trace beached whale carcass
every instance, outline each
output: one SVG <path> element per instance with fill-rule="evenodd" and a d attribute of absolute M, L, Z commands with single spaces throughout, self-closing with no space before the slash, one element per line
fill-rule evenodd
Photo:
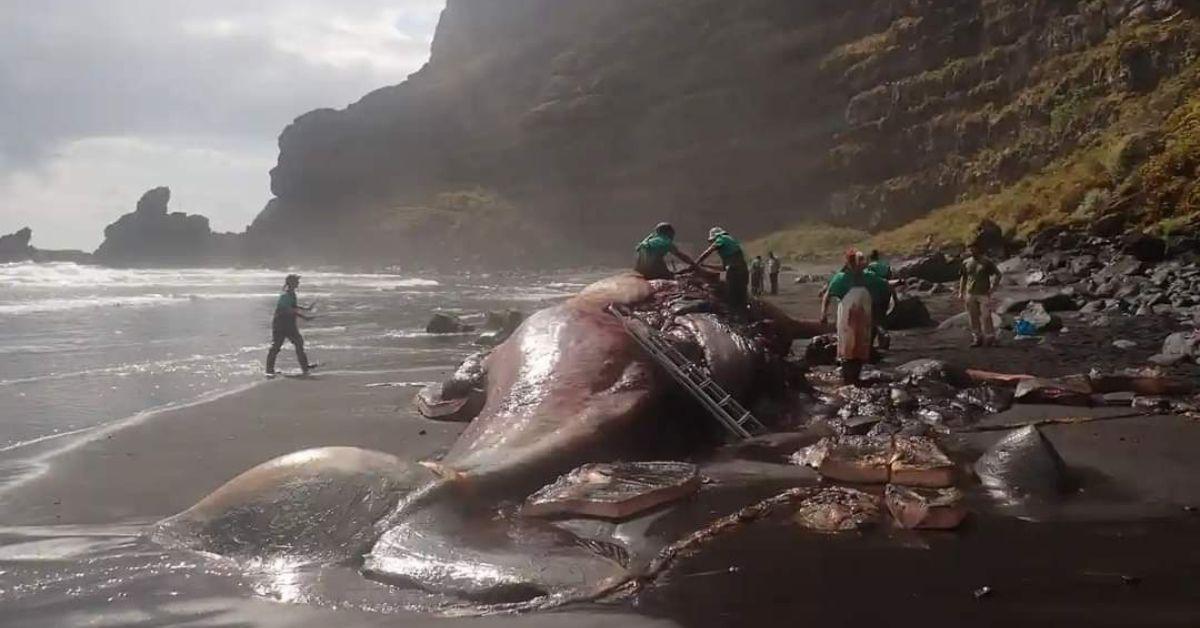
<path fill-rule="evenodd" d="M 444 457 L 418 470 L 414 464 L 359 451 L 316 450 L 303 457 L 268 463 L 234 479 L 193 508 L 159 524 L 155 537 L 169 544 L 240 557 L 284 553 L 294 560 L 318 562 L 356 558 L 367 548 L 365 570 L 377 578 L 428 587 L 449 586 L 483 599 L 494 599 L 499 591 L 558 593 L 580 582 L 569 568 L 548 581 L 546 565 L 580 564 L 579 546 L 558 533 L 544 534 L 527 525 L 511 526 L 495 517 L 483 516 L 502 500 L 520 500 L 566 471 L 587 463 L 651 457 L 669 445 L 679 445 L 678 432 L 696 424 L 694 418 L 666 411 L 674 387 L 605 308 L 613 304 L 625 306 L 678 342 L 681 350 L 700 360 L 734 394 L 747 394 L 757 378 L 746 376 L 777 366 L 794 336 L 807 328 L 774 312 L 772 321 L 738 322 L 724 312 L 712 284 L 702 280 L 650 281 L 629 273 L 597 282 L 569 300 L 534 314 L 466 376 L 485 394 L 481 411 Z M 491 576 L 466 583 L 454 574 L 465 556 L 480 557 L 526 553 L 529 559 L 474 572 Z M 605 574 L 603 582 L 619 581 L 620 564 L 601 556 L 586 573 Z M 471 540 L 458 546 L 435 540 L 452 533 Z M 454 529 L 434 530 L 430 525 L 439 521 L 456 521 Z M 518 532 L 467 533 L 497 526 Z M 340 508 L 337 520 L 321 515 Z M 289 535 L 303 540 L 280 541 Z"/>

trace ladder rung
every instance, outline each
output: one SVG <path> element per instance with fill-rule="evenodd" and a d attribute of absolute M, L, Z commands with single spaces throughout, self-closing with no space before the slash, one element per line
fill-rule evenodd
<path fill-rule="evenodd" d="M 754 416 L 712 379 L 711 375 L 677 350 L 656 331 L 635 318 L 629 317 L 615 307 L 608 309 L 630 335 L 682 385 L 734 436 L 745 438 L 753 435 L 745 426 L 756 432 L 764 431 L 764 427 L 756 420 Z M 736 420 L 734 414 L 741 415 Z"/>

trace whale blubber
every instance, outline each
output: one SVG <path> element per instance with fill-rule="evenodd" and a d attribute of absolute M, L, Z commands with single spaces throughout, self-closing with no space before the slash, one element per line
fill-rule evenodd
<path fill-rule="evenodd" d="M 956 480 L 956 470 L 953 462 L 941 451 L 933 440 L 925 437 L 897 435 L 893 437 L 893 455 L 890 467 L 891 473 L 889 481 L 894 484 L 935 488 L 953 486 Z"/>
<path fill-rule="evenodd" d="M 944 487 L 953 485 L 956 480 L 956 470 L 953 463 L 938 447 L 932 439 L 920 436 L 897 435 L 893 436 L 846 436 L 826 438 L 794 455 L 791 460 L 797 464 L 812 466 L 825 478 L 838 481 L 862 484 L 882 484 L 891 483 L 929 487 Z"/>
<path fill-rule="evenodd" d="M 863 484 L 885 484 L 890 476 L 890 463 L 892 456 L 891 437 L 861 436 L 845 436 L 836 438 L 824 438 L 816 444 L 802 450 L 791 458 L 794 463 L 814 467 L 822 477 L 839 481 Z"/>
<path fill-rule="evenodd" d="M 830 487 L 819 491 L 799 504 L 793 516 L 793 521 L 810 530 L 828 533 L 854 531 L 878 523 L 881 517 L 881 511 L 878 497 L 856 489 L 841 487 Z"/>
<path fill-rule="evenodd" d="M 700 485 L 700 479 L 695 465 L 676 462 L 636 462 L 632 463 L 592 464 L 581 466 L 536 492 L 527 499 L 520 512 L 527 516 L 551 516 L 572 514 L 609 519 L 623 519 L 696 492 Z"/>
<path fill-rule="evenodd" d="M 885 491 L 885 503 L 894 521 L 899 527 L 907 529 L 953 529 L 958 527 L 966 517 L 967 511 L 962 502 L 963 496 L 960 490 L 954 488 L 940 489 L 917 488 L 894 485 L 888 485 Z"/>

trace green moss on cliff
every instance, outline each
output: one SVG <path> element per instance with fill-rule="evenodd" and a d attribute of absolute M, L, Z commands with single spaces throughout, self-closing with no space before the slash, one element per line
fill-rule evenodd
<path fill-rule="evenodd" d="M 748 243 L 748 250 L 752 255 L 759 254 L 763 255 L 772 250 L 782 259 L 797 260 L 828 259 L 840 256 L 847 247 L 859 244 L 868 238 L 869 234 L 861 230 L 818 223 L 803 223 Z"/>

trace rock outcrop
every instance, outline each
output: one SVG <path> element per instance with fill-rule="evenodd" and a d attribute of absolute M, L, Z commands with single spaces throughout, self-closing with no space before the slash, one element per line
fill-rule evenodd
<path fill-rule="evenodd" d="M 284 130 L 271 180 L 274 197 L 248 231 L 257 251 L 287 247 L 325 256 L 357 255 L 398 262 L 543 259 L 550 254 L 574 260 L 621 252 L 657 220 L 671 220 L 689 241 L 715 223 L 747 237 L 806 219 L 831 219 L 876 230 L 898 226 L 942 206 L 1007 189 L 1058 160 L 1089 151 L 1113 158 L 1110 177 L 1080 164 L 1084 183 L 1099 186 L 1093 195 L 1084 184 L 1061 185 L 1037 200 L 1066 215 L 1083 206 L 1108 228 L 1128 222 L 1122 204 L 1151 196 L 1124 183 L 1126 179 L 1176 186 L 1153 206 L 1188 198 L 1195 187 L 1175 175 L 1195 166 L 1175 158 L 1139 175 L 1162 152 L 1200 153 L 1154 130 L 1171 118 L 1188 129 L 1188 116 L 1168 114 L 1200 86 L 1200 32 L 1192 3 L 1173 0 L 860 0 L 798 2 L 794 0 L 605 0 L 449 0 L 437 29 L 429 63 L 402 84 L 379 89 L 343 110 L 322 109 L 305 114 Z M 1047 206 L 1015 207 L 996 227 L 1038 220 Z M 1099 145 L 1120 138 L 1123 147 Z"/>
<path fill-rule="evenodd" d="M 35 262 L 70 262 L 83 264 L 92 263 L 92 255 L 83 251 L 71 250 L 50 250 L 38 249 L 32 245 L 33 232 L 29 227 L 25 227 L 11 234 L 0 236 L 0 263 Z"/>
<path fill-rule="evenodd" d="M 230 262 L 239 255 L 239 236 L 231 234 L 217 234 L 212 231 L 207 217 L 179 212 L 168 212 L 171 190 L 165 186 L 146 191 L 138 202 L 135 211 L 124 215 L 105 228 L 105 240 L 94 254 L 97 261 L 104 264 L 122 266 L 172 265 L 196 265 L 214 262 Z"/>
<path fill-rule="evenodd" d="M 0 263 L 7 263 L 27 261 L 34 259 L 35 250 L 30 244 L 32 237 L 32 229 L 25 227 L 11 234 L 0 236 Z"/>

